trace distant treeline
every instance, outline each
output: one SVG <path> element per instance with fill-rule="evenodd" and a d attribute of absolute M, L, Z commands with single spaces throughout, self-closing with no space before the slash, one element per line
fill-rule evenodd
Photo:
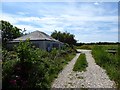
<path fill-rule="evenodd" d="M 120 42 L 96 42 L 94 43 L 76 43 L 76 46 L 87 45 L 116 45 L 120 44 Z"/>

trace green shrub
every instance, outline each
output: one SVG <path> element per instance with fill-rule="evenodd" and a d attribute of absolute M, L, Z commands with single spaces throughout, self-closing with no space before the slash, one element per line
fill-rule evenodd
<path fill-rule="evenodd" d="M 4 49 L 2 51 L 2 60 L 3 62 L 11 60 L 18 58 L 17 53 L 13 51 L 10 52 Z"/>
<path fill-rule="evenodd" d="M 50 53 L 39 49 L 32 46 L 28 39 L 27 41 L 23 42 L 21 41 L 18 46 L 15 47 L 14 51 L 10 51 L 10 52 L 5 51 L 4 56 L 5 56 L 3 66 L 3 88 L 7 88 L 7 89 L 14 88 L 20 89 L 25 88 L 50 88 L 51 86 L 52 81 L 56 78 L 58 74 L 63 68 L 65 64 L 73 58 L 75 54 L 71 53 L 68 54 L 67 50 L 61 50 L 53 49 Z M 62 55 L 62 52 L 65 52 L 66 54 L 67 55 Z M 8 56 L 8 52 L 11 57 L 12 55 L 12 58 Z M 6 86 L 7 84 L 7 87 Z"/>

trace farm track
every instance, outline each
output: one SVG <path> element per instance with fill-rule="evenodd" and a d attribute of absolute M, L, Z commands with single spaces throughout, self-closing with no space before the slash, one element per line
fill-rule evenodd
<path fill-rule="evenodd" d="M 91 50 L 79 50 L 81 49 L 77 50 L 80 51 L 82 53 L 85 53 L 87 62 L 88 62 L 88 67 L 87 67 L 85 72 L 75 72 L 72 70 L 76 61 L 80 54 L 80 53 L 77 53 L 75 57 L 71 60 L 65 68 L 59 73 L 58 78 L 55 79 L 52 85 L 52 88 L 113 88 L 115 84 L 114 85 L 114 81 L 111 81 L 107 75 L 104 69 L 103 69 L 95 63 L 95 61 L 91 54 Z"/>

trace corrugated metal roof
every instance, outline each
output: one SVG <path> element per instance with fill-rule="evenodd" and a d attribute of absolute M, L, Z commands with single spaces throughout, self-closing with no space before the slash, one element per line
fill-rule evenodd
<path fill-rule="evenodd" d="M 23 41 L 27 39 L 34 40 L 46 40 L 59 42 L 59 41 L 55 39 L 43 32 L 39 31 L 33 31 L 35 32 L 31 32 L 30 34 L 19 37 L 20 38 L 12 39 L 14 40 L 10 42 L 14 42 L 22 40 Z"/>

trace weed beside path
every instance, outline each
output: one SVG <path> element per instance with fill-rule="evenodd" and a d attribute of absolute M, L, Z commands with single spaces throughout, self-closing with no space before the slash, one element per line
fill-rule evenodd
<path fill-rule="evenodd" d="M 95 59 L 95 62 L 100 66 L 105 69 L 107 74 L 109 75 L 110 79 L 115 81 L 117 88 L 120 88 L 120 71 L 119 66 L 120 68 L 119 64 L 120 66 L 120 55 L 119 57 L 118 53 L 114 54 L 106 52 L 106 50 L 115 48 L 117 51 L 118 52 L 120 52 L 120 48 L 118 48 L 115 46 L 102 46 L 98 45 L 100 46 L 94 46 L 92 50 L 92 54 Z"/>
<path fill-rule="evenodd" d="M 55 79 L 52 85 L 52 88 L 68 88 L 68 84 L 72 83 L 68 81 L 70 81 L 69 77 L 71 73 L 73 70 L 72 70 L 76 61 L 80 54 L 81 53 L 77 53 L 75 57 L 69 62 L 59 74 L 57 78 Z M 76 86 L 78 85 L 74 85 L 74 88 L 78 87 Z"/>

